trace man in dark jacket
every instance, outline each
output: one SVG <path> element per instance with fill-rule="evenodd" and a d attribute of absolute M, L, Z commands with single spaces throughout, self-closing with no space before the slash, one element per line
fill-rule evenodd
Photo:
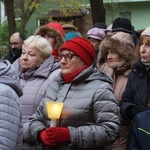
<path fill-rule="evenodd" d="M 17 32 L 13 34 L 12 34 L 10 38 L 10 50 L 9 54 L 5 57 L 2 59 L 6 59 L 11 63 L 12 63 L 21 56 L 22 50 L 23 41 L 25 40 L 24 35 L 20 34 L 22 33 Z"/>

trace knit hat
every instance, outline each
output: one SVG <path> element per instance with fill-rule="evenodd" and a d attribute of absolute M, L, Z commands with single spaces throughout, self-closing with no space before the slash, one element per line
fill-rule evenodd
<path fill-rule="evenodd" d="M 61 24 L 57 22 L 51 22 L 47 24 L 46 25 L 55 29 L 55 30 L 60 32 L 63 37 L 65 37 L 65 33 L 63 29 Z"/>
<path fill-rule="evenodd" d="M 141 34 L 141 36 L 145 35 L 150 36 L 150 26 L 148 26 Z"/>
<path fill-rule="evenodd" d="M 93 64 L 95 57 L 95 51 L 93 46 L 89 41 L 84 38 L 80 37 L 76 37 L 68 41 L 61 46 L 60 51 L 64 50 L 65 49 L 66 49 L 75 53 L 76 54 L 89 66 Z"/>
<path fill-rule="evenodd" d="M 105 37 L 106 36 L 105 31 L 104 29 L 94 28 L 90 29 L 87 33 L 87 38 L 92 38 L 102 41 Z"/>
<path fill-rule="evenodd" d="M 120 31 L 124 31 L 123 32 L 132 34 L 133 33 L 132 28 L 131 22 L 126 18 L 121 18 L 119 17 L 115 19 L 112 26 L 112 32 Z"/>
<path fill-rule="evenodd" d="M 96 24 L 92 27 L 96 28 L 105 29 L 107 28 L 107 25 L 104 23 L 100 23 L 99 22 L 95 23 Z"/>
<path fill-rule="evenodd" d="M 69 32 L 65 34 L 65 37 L 66 41 L 70 40 L 75 37 L 78 37 L 80 35 L 76 32 Z"/>

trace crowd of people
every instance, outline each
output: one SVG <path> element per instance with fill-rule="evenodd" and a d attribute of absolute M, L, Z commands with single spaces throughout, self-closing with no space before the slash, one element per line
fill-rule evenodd
<path fill-rule="evenodd" d="M 44 25 L 40 26 L 35 30 L 35 34 L 30 36 L 25 39 L 23 35 L 18 32 L 14 33 L 10 38 L 10 49 L 9 54 L 0 61 L 0 98 L 0 110 L 1 114 L 0 119 L 0 149 L 13 150 L 79 150 L 83 149 L 88 150 L 146 150 L 150 145 L 150 126 L 149 122 L 150 106 L 150 26 L 145 28 L 141 34 L 135 31 L 134 27 L 127 18 L 118 17 L 108 26 L 104 23 L 96 23 L 88 31 L 85 38 L 81 34 L 73 24 L 66 24 L 62 25 L 57 22 L 51 22 Z M 52 118 L 49 118 L 47 107 L 47 102 L 63 103 L 63 107 L 60 116 L 54 125 Z"/>

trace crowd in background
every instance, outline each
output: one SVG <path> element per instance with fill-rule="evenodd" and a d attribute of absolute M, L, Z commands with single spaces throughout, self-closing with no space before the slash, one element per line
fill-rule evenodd
<path fill-rule="evenodd" d="M 73 24 L 61 24 L 57 22 L 51 22 L 44 25 L 40 26 L 35 30 L 35 34 L 26 38 L 18 32 L 14 33 L 10 38 L 10 53 L 0 61 L 0 98 L 0 110 L 1 114 L 0 121 L 0 148 L 8 150 L 76 150 L 84 149 L 103 150 L 147 150 L 150 145 L 150 124 L 149 120 L 150 110 L 149 111 L 150 103 L 150 26 L 145 29 L 140 33 L 134 30 L 134 27 L 127 18 L 118 17 L 108 26 L 104 23 L 96 23 L 88 31 L 85 38 L 81 34 Z M 47 102 L 63 102 L 63 108 L 59 119 L 57 120 L 56 125 L 52 127 L 52 121 L 48 116 L 46 105 Z"/>

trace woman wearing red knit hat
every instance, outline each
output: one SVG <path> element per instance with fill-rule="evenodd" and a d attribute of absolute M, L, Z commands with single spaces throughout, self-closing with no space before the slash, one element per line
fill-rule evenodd
<path fill-rule="evenodd" d="M 43 99 L 36 112 L 30 119 L 30 124 L 29 131 L 32 138 L 39 143 L 46 149 L 73 150 L 77 150 L 83 149 L 87 150 L 91 149 L 96 150 L 102 150 L 105 146 L 110 144 L 114 142 L 118 136 L 119 130 L 119 119 L 117 102 L 110 84 L 112 81 L 108 76 L 97 69 L 94 64 L 95 52 L 94 48 L 89 41 L 80 37 L 76 37 L 63 44 L 59 51 L 58 59 L 60 63 L 62 70 L 56 81 L 51 84 L 48 88 L 44 99 Z M 45 103 L 49 101 L 62 102 L 64 103 L 62 111 L 60 117 L 57 121 L 55 127 L 50 127 L 51 121 L 48 117 Z"/>

